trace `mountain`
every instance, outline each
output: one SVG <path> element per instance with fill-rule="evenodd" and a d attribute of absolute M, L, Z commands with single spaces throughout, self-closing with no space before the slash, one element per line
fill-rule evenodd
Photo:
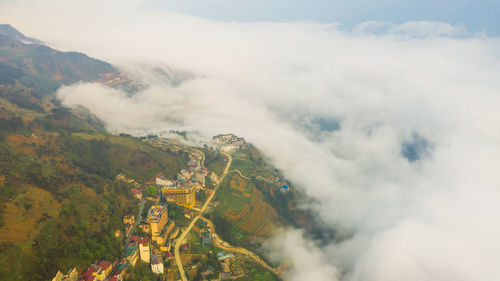
<path fill-rule="evenodd" d="M 91 81 L 99 79 L 105 73 L 116 72 L 116 69 L 110 64 L 103 61 L 91 58 L 84 54 L 76 52 L 62 52 L 40 44 L 31 42 L 41 42 L 27 37 L 9 25 L 2 25 L 0 32 L 0 74 L 2 74 L 2 83 L 11 84 L 17 83 L 26 87 L 35 89 L 43 94 L 51 93 L 61 85 L 66 84 L 71 84 L 80 81 Z"/>
<path fill-rule="evenodd" d="M 0 24 L 0 35 L 8 37 L 15 40 L 20 41 L 27 44 L 45 44 L 41 41 L 33 38 L 27 37 L 9 24 Z"/>
<path fill-rule="evenodd" d="M 113 260 L 121 255 L 121 241 L 115 234 L 122 229 L 122 214 L 136 211 L 138 206 L 129 190 L 129 186 L 113 179 L 119 173 L 124 173 L 142 182 L 149 180 L 158 173 L 172 177 L 187 160 L 185 155 L 166 151 L 158 151 L 139 139 L 129 136 L 113 136 L 105 131 L 103 123 L 84 108 L 71 109 L 63 107 L 55 97 L 54 92 L 59 86 L 80 81 L 92 81 L 102 74 L 117 71 L 110 64 L 75 52 L 63 52 L 38 44 L 26 44 L 27 38 L 8 25 L 2 25 L 0 37 L 0 280 L 49 280 L 53 278 L 57 270 L 76 267 L 80 270 L 98 259 Z"/>
<path fill-rule="evenodd" d="M 103 123 L 85 108 L 65 108 L 53 94 L 59 86 L 80 81 L 93 81 L 114 87 L 135 86 L 110 64 L 75 52 L 62 52 L 36 43 L 26 44 L 26 37 L 10 26 L 3 25 L 0 34 L 0 280 L 51 280 L 58 270 L 65 271 L 75 266 L 80 272 L 99 259 L 113 261 L 122 255 L 122 218 L 124 214 L 137 213 L 140 209 L 130 189 L 154 183 L 157 174 L 172 179 L 183 169 L 187 169 L 188 160 L 193 148 L 173 143 L 158 147 L 153 144 L 160 142 L 155 136 L 147 136 L 145 140 L 124 134 L 112 135 L 106 131 Z M 250 145 L 247 149 L 233 153 L 232 170 L 220 184 L 211 213 L 206 216 L 212 220 L 216 230 L 225 241 L 256 253 L 264 258 L 260 244 L 279 228 L 290 225 L 306 227 L 311 217 L 297 207 L 302 195 L 293 190 L 284 192 L 280 189 L 286 181 L 267 163 L 257 149 Z M 186 266 L 208 269 L 207 264 L 221 272 L 216 254 L 221 248 L 202 246 L 200 232 L 193 231 L 188 253 L 195 253 L 198 258 L 188 260 Z M 244 260 L 245 265 L 239 265 L 239 271 L 247 273 L 248 280 L 279 280 L 271 272 L 250 260 Z M 228 161 L 216 149 L 196 147 L 206 155 L 206 169 L 220 175 Z M 187 218 L 193 212 L 169 203 L 169 216 L 175 219 L 175 225 L 181 229 L 189 224 Z M 174 85 L 191 76 L 159 69 L 154 72 L 161 79 Z M 143 273 L 137 270 L 143 269 L 152 274 L 148 267 L 143 265 L 131 270 L 127 280 L 142 280 Z M 208 190 L 196 194 L 196 200 L 203 203 L 210 192 L 214 192 L 215 181 L 207 181 Z M 134 180 L 126 182 L 115 180 L 118 173 Z M 168 261 L 169 271 L 173 274 L 177 266 Z M 135 234 L 146 236 L 137 229 Z M 142 212 L 148 212 L 147 206 Z"/>

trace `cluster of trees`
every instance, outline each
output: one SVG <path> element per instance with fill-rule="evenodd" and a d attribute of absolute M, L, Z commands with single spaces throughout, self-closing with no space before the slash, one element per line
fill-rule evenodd
<path fill-rule="evenodd" d="M 216 232 L 220 235 L 221 235 L 222 239 L 226 241 L 231 244 L 235 244 L 235 240 L 233 234 L 233 223 L 222 216 L 216 215 L 212 218 L 213 224 L 214 222 Z"/>

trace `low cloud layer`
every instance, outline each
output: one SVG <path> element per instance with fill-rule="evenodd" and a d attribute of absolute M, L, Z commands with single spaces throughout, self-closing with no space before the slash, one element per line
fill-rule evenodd
<path fill-rule="evenodd" d="M 131 75 L 148 82 L 150 87 L 129 98 L 118 90 L 95 84 L 80 84 L 63 88 L 57 93 L 65 105 L 85 105 L 106 122 L 112 131 L 139 134 L 186 130 L 196 139 L 206 140 L 218 133 L 233 132 L 244 137 L 261 149 L 278 168 L 301 189 L 319 202 L 311 207 L 317 211 L 322 222 L 336 229 L 340 239 L 320 248 L 304 238 L 299 230 L 288 231 L 273 247 L 296 265 L 286 279 L 374 281 L 409 280 L 496 280 L 500 273 L 497 264 L 500 247 L 500 223 L 496 217 L 500 212 L 500 120 L 499 39 L 466 34 L 463 28 L 438 23 L 414 22 L 399 26 L 390 25 L 387 32 L 371 34 L 370 28 L 388 25 L 367 23 L 349 33 L 339 31 L 336 25 L 305 22 L 279 23 L 222 23 L 163 12 L 136 9 L 136 3 L 124 1 L 117 6 L 105 4 L 89 23 L 87 12 L 97 4 L 91 1 L 84 6 L 48 4 L 42 8 L 39 3 L 8 6 L 0 12 L 2 18 L 18 25 L 30 35 L 62 48 L 80 50 L 115 64 Z M 143 65 L 168 68 L 193 75 L 177 86 L 156 79 L 143 69 Z M 409 158 L 407 150 L 412 149 L 415 157 Z M 69 16 L 68 9 L 80 11 Z"/>

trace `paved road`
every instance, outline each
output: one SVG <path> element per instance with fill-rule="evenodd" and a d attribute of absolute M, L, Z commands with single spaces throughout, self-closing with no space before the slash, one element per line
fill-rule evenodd
<path fill-rule="evenodd" d="M 228 154 L 224 152 L 220 152 L 228 157 L 228 162 L 218 183 L 215 187 L 211 195 L 207 199 L 205 203 L 198 214 L 191 222 L 188 227 L 184 230 L 180 236 L 176 241 L 174 248 L 174 252 L 175 258 L 179 271 L 182 281 L 187 281 L 187 280 L 183 266 L 180 257 L 179 249 L 183 242 L 194 225 L 197 221 L 203 214 L 206 210 L 209 204 L 215 195 L 217 190 L 224 178 L 227 174 L 230 166 L 232 162 L 232 157 Z"/>
<path fill-rule="evenodd" d="M 235 247 L 231 246 L 228 242 L 222 240 L 219 235 L 215 231 L 215 227 L 211 220 L 207 219 L 208 218 L 201 217 L 201 219 L 207 222 L 209 228 L 209 232 L 210 232 L 212 236 L 212 240 L 215 246 L 224 250 L 241 253 L 253 259 L 266 269 L 278 275 L 280 274 L 280 270 L 274 268 L 269 265 L 256 254 L 244 248 L 240 247 Z"/>
<path fill-rule="evenodd" d="M 242 178 L 249 180 L 251 180 L 251 178 L 245 176 L 237 169 L 229 171 L 231 172 L 235 172 L 239 174 Z"/>
<path fill-rule="evenodd" d="M 139 209 L 138 213 L 136 217 L 135 223 L 133 227 L 129 233 L 125 238 L 123 246 L 124 247 L 127 245 L 131 235 L 132 235 L 135 230 L 141 219 L 141 215 L 144 207 L 145 200 L 145 196 L 143 196 L 141 200 Z"/>

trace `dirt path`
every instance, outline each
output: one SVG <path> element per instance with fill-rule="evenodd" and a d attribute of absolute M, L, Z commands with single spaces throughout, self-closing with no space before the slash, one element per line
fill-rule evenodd
<path fill-rule="evenodd" d="M 222 240 L 219 236 L 215 231 L 215 228 L 211 220 L 204 217 L 200 218 L 208 223 L 209 231 L 212 236 L 212 240 L 215 246 L 224 250 L 235 252 L 245 255 L 253 259 L 266 269 L 272 272 L 277 275 L 280 275 L 280 270 L 272 267 L 263 260 L 256 254 L 244 248 L 240 247 L 235 247 L 231 246 L 228 242 Z"/>

